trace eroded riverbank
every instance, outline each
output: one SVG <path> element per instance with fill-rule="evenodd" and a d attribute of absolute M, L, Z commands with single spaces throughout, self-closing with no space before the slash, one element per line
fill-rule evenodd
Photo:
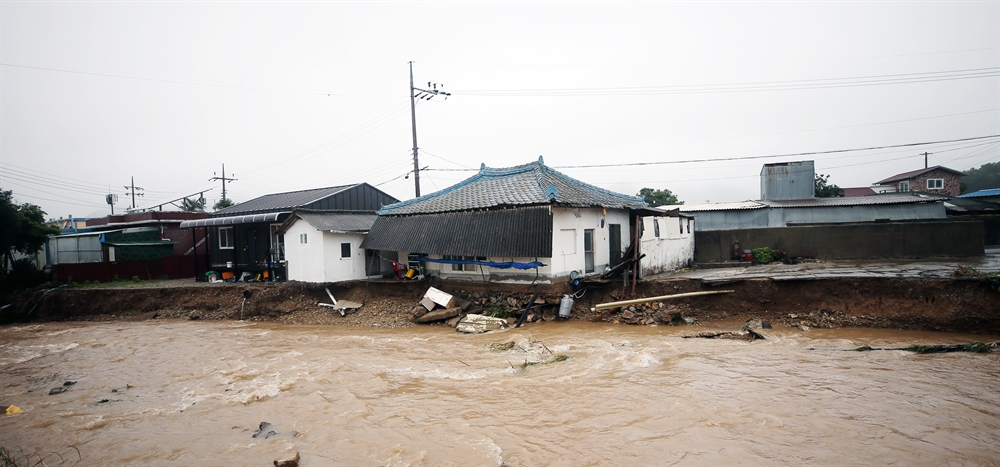
<path fill-rule="evenodd" d="M 632 298 L 631 288 L 618 282 L 590 283 L 575 303 L 570 320 L 646 325 L 678 323 L 677 317 L 690 318 L 700 323 L 741 322 L 754 318 L 769 320 L 773 325 L 800 328 L 862 327 L 1000 334 L 1000 295 L 994 282 L 972 278 L 930 279 L 900 278 L 859 278 L 775 281 L 767 279 L 736 280 L 723 284 L 710 284 L 694 279 L 679 278 L 637 283 L 635 298 L 724 289 L 733 293 L 656 302 L 599 312 L 590 309 L 600 303 Z M 60 288 L 43 295 L 40 291 L 23 295 L 4 315 L 4 322 L 93 321 L 168 319 L 239 320 L 293 324 L 365 326 L 395 328 L 412 326 L 414 307 L 430 285 L 422 281 L 384 281 L 319 284 L 297 283 L 205 284 L 192 281 L 171 281 L 160 284 L 148 283 L 136 288 Z M 530 285 L 437 281 L 433 286 L 471 302 L 469 313 L 504 310 L 515 313 L 537 290 Z M 531 320 L 554 319 L 561 296 L 573 292 L 567 284 L 543 284 L 538 286 L 540 307 Z M 330 302 L 323 288 L 328 286 L 337 299 L 359 302 L 364 306 L 344 317 L 316 303 Z M 244 292 L 251 292 L 244 304 Z"/>

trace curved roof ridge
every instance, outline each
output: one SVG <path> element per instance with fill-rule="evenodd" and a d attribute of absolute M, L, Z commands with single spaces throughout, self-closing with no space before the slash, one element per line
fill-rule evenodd
<path fill-rule="evenodd" d="M 504 168 L 490 168 L 483 163 L 476 174 L 452 186 L 436 192 L 383 207 L 379 215 L 399 215 L 462 211 L 477 209 L 489 209 L 504 206 L 517 206 L 561 203 L 576 207 L 595 206 L 618 208 L 639 208 L 648 206 L 643 199 L 601 188 L 575 179 L 544 165 L 544 160 L 541 156 L 535 162 Z"/>

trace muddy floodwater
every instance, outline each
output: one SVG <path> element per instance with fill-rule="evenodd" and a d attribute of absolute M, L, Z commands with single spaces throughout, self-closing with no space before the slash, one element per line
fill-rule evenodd
<path fill-rule="evenodd" d="M 300 453 L 302 466 L 351 466 L 858 465 L 1000 465 L 1000 353 L 916 354 L 904 351 L 846 352 L 858 346 L 887 347 L 997 340 L 997 336 L 859 329 L 811 330 L 773 329 L 765 342 L 680 338 L 711 327 L 645 327 L 576 322 L 532 324 L 503 332 L 464 336 L 442 325 L 389 330 L 334 326 L 319 327 L 231 322 L 154 321 L 129 323 L 15 325 L 0 328 L 0 406 L 15 405 L 23 412 L 0 417 L 0 444 L 17 456 L 54 465 L 268 466 L 276 459 Z M 272 424 L 255 438 L 262 421 Z M 491 349 L 491 344 L 511 342 L 515 345 Z"/>

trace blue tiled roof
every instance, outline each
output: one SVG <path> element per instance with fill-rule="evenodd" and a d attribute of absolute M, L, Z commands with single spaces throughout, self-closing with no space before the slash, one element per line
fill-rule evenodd
<path fill-rule="evenodd" d="M 1000 196 L 1000 188 L 994 188 L 992 189 L 986 189 L 958 196 L 958 198 L 972 198 L 981 197 L 996 196 Z"/>
<path fill-rule="evenodd" d="M 537 205 L 555 203 L 578 207 L 597 207 L 635 209 L 648 207 L 643 199 L 603 189 L 574 179 L 544 165 L 543 160 L 540 156 L 537 162 L 506 168 L 488 168 L 483 163 L 479 173 L 449 188 L 410 200 L 385 206 L 378 215 L 405 215 L 450 212 L 508 206 Z"/>

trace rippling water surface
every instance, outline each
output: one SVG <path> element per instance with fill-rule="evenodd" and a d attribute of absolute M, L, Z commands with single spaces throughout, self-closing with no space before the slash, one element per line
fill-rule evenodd
<path fill-rule="evenodd" d="M 300 452 L 303 466 L 759 465 L 1000 465 L 1000 354 L 917 354 L 901 351 L 845 352 L 835 349 L 961 343 L 998 337 L 886 330 L 773 330 L 768 341 L 750 342 L 680 338 L 702 327 L 642 327 L 587 323 L 543 323 L 497 333 L 465 336 L 441 326 L 389 330 L 240 323 L 154 321 L 133 323 L 19 325 L 0 328 L 0 406 L 15 404 L 24 412 L 0 417 L 0 444 L 20 457 L 44 458 L 46 465 L 270 465 L 274 459 Z M 271 423 L 272 437 L 252 437 L 262 420 Z M 515 342 L 511 350 L 490 351 L 490 343 Z M 522 367 L 525 363 L 549 361 L 554 355 L 568 355 L 567 360 Z M 65 393 L 48 395 L 67 381 L 76 381 Z"/>

